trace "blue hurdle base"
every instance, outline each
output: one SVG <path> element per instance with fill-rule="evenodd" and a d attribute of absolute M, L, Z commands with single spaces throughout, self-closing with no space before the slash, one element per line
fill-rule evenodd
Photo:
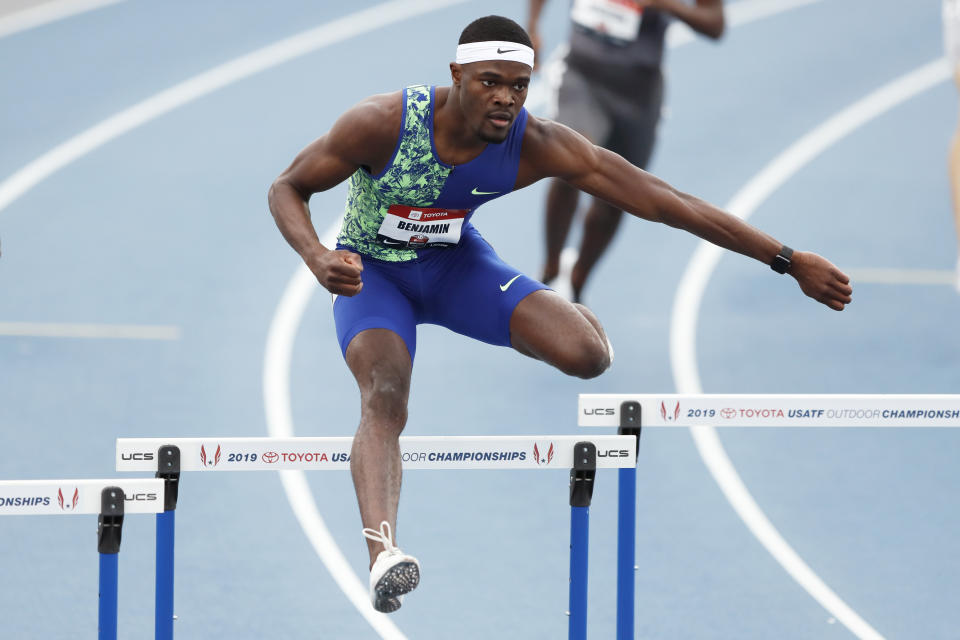
<path fill-rule="evenodd" d="M 634 638 L 635 574 L 636 508 L 636 468 L 620 468 L 619 473 L 618 539 L 617 602 L 617 640 L 630 640 Z"/>
<path fill-rule="evenodd" d="M 98 640 L 116 640 L 117 634 L 118 588 L 118 553 L 100 553 L 99 574 Z"/>
<path fill-rule="evenodd" d="M 173 636 L 174 610 L 174 553 L 175 531 L 175 510 L 170 510 L 162 513 L 158 513 L 156 519 L 156 576 L 155 599 L 155 640 L 172 640 Z"/>
<path fill-rule="evenodd" d="M 587 634 L 588 569 L 589 525 L 589 507 L 571 507 L 570 581 L 569 602 L 569 619 L 568 636 L 570 640 L 586 640 Z"/>

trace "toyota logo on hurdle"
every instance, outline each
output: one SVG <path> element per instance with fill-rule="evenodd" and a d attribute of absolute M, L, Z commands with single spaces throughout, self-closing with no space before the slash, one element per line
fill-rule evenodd
<path fill-rule="evenodd" d="M 217 443 L 214 455 L 212 459 L 208 459 L 206 450 L 204 445 L 201 445 L 200 453 L 200 457 L 203 467 L 205 468 L 209 466 L 214 467 L 218 465 L 221 457 L 221 447 Z"/>
<path fill-rule="evenodd" d="M 680 412 L 680 404 L 678 401 L 674 409 L 672 417 L 668 415 L 666 406 L 662 401 L 661 403 L 660 412 L 661 416 L 664 421 L 675 421 L 678 419 Z"/>
<path fill-rule="evenodd" d="M 537 443 L 534 444 L 533 453 L 534 459 L 537 465 L 548 465 L 551 463 L 554 456 L 554 444 L 551 442 L 546 453 L 546 457 L 542 459 Z"/>
<path fill-rule="evenodd" d="M 73 494 L 72 500 L 69 502 L 66 501 L 62 490 L 58 488 L 58 503 L 61 509 L 65 511 L 72 511 L 76 509 L 79 501 L 79 489 L 75 487 Z"/>
<path fill-rule="evenodd" d="M 276 463 L 279 458 L 279 454 L 273 451 L 269 451 L 263 453 L 261 458 L 263 462 L 270 464 Z"/>

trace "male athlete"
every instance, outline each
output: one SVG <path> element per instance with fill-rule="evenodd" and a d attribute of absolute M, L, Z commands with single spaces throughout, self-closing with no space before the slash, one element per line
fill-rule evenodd
<path fill-rule="evenodd" d="M 417 324 L 430 323 L 542 360 L 568 375 L 595 378 L 609 367 L 613 355 L 599 321 L 586 307 L 568 301 L 504 263 L 469 222 L 482 203 L 547 177 L 557 177 L 638 217 L 684 229 L 718 245 L 756 259 L 794 277 L 805 294 L 838 311 L 852 300 L 848 278 L 823 257 L 791 249 L 733 216 L 674 188 L 559 124 L 531 116 L 523 108 L 534 61 L 530 38 L 517 23 L 497 15 L 474 20 L 462 33 L 451 70 L 452 87 L 411 86 L 400 92 L 370 97 L 341 115 L 329 132 L 306 147 L 270 188 L 269 205 L 280 231 L 335 300 L 334 313 L 341 350 L 361 392 L 361 419 L 351 451 L 351 469 L 371 562 L 370 590 L 373 607 L 386 613 L 400 608 L 402 595 L 416 587 L 421 573 L 417 560 L 397 549 L 393 535 L 402 478 L 398 438 L 405 425 Z M 322 246 L 312 225 L 308 203 L 311 194 L 331 188 L 347 179 L 351 180 L 343 223 L 335 250 Z"/>

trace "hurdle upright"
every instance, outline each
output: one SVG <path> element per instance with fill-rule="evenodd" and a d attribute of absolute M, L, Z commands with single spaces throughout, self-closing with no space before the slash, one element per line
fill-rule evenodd
<path fill-rule="evenodd" d="M 578 405 L 578 425 L 586 427 L 617 427 L 621 434 L 635 434 L 639 459 L 640 427 L 695 427 L 699 426 L 772 427 L 960 427 L 960 395 L 942 394 L 580 394 Z M 621 468 L 619 481 L 618 578 L 617 640 L 633 639 L 635 603 L 635 568 L 636 469 Z"/>
<path fill-rule="evenodd" d="M 585 640 L 587 625 L 587 568 L 589 509 L 596 469 L 636 468 L 636 438 L 622 435 L 576 436 L 539 435 L 535 436 L 502 436 L 400 437 L 400 446 L 404 469 L 570 470 L 571 544 L 570 566 L 569 637 L 574 640 Z M 181 472 L 316 470 L 348 471 L 353 437 L 245 438 L 119 438 L 116 447 L 116 467 L 118 471 L 155 472 L 166 484 L 172 498 L 166 501 L 167 510 L 157 518 L 157 578 L 155 639 L 171 640 L 173 636 L 174 514 Z"/>
<path fill-rule="evenodd" d="M 118 557 L 120 548 L 123 519 L 126 514 L 157 513 L 163 508 L 164 492 L 163 481 L 151 479 L 73 480 L 58 480 L 0 481 L 0 515 L 65 515 L 98 514 L 98 547 L 99 559 L 98 596 L 98 640 L 116 640 L 118 608 Z"/>

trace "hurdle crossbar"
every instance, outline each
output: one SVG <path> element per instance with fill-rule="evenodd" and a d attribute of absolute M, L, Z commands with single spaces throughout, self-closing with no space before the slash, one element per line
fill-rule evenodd
<path fill-rule="evenodd" d="M 579 399 L 578 424 L 585 427 L 618 427 L 620 423 L 620 409 L 624 402 L 637 402 L 642 409 L 643 426 L 662 427 L 716 426 L 761 427 L 960 427 L 960 395 L 936 394 L 684 394 L 580 394 Z"/>
<path fill-rule="evenodd" d="M 578 425 L 585 427 L 618 427 L 619 433 L 636 435 L 638 450 L 641 427 L 960 427 L 960 395 L 942 394 L 580 394 L 578 404 Z M 635 589 L 635 569 L 636 469 L 621 468 L 619 480 L 617 614 L 616 640 L 627 640 L 634 637 Z"/>
<path fill-rule="evenodd" d="M 117 640 L 118 589 L 118 559 L 124 514 L 159 513 L 164 509 L 164 485 L 162 480 L 150 479 L 113 479 L 109 480 L 71 479 L 67 480 L 44 480 L 0 481 L 0 515 L 63 515 L 98 514 L 98 542 L 99 564 L 98 589 L 98 640 Z"/>
<path fill-rule="evenodd" d="M 204 438 L 121 438 L 117 440 L 116 471 L 157 471 L 157 457 L 160 446 L 173 445 L 180 449 L 181 471 L 207 471 L 348 470 L 353 437 L 240 438 L 232 437 L 208 437 Z M 542 435 L 538 436 L 458 436 L 442 437 L 420 436 L 399 437 L 403 469 L 568 469 L 573 466 L 575 444 L 586 439 L 597 446 L 597 468 L 618 468 L 635 465 L 636 450 L 635 441 L 615 435 L 579 436 Z"/>
<path fill-rule="evenodd" d="M 401 459 L 404 469 L 487 469 L 570 470 L 571 544 L 570 566 L 569 637 L 573 640 L 586 640 L 587 592 L 587 569 L 589 508 L 596 469 L 636 468 L 637 438 L 626 435 L 599 435 L 587 437 L 552 435 L 533 436 L 405 436 L 400 438 Z M 119 438 L 116 444 L 116 467 L 118 471 L 154 471 L 167 485 L 166 512 L 157 515 L 157 568 L 155 640 L 173 640 L 174 515 L 181 471 L 213 471 L 348 470 L 353 437 L 242 438 L 230 437 L 190 438 Z"/>

